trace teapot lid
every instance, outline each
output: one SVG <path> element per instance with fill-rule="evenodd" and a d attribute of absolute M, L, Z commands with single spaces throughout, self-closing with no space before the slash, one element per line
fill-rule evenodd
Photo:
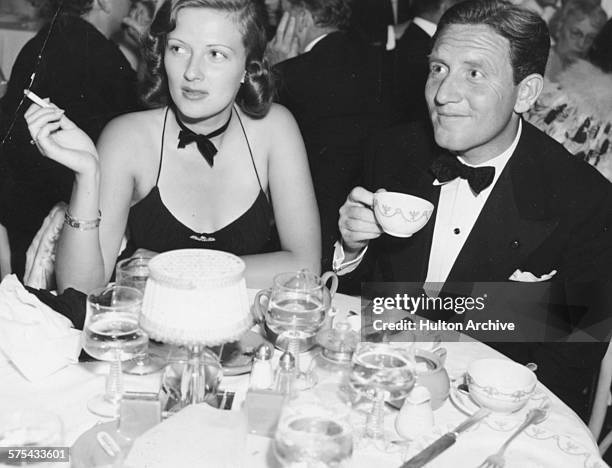
<path fill-rule="evenodd" d="M 322 354 L 329 359 L 336 361 L 350 361 L 360 339 L 359 335 L 353 330 L 348 322 L 338 322 L 330 329 L 326 329 L 319 332 L 316 339 L 318 344 L 322 347 Z"/>

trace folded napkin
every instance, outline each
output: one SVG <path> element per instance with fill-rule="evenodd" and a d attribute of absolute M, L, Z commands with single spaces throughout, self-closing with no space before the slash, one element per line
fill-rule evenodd
<path fill-rule="evenodd" d="M 26 291 L 15 275 L 8 275 L 0 284 L 0 350 L 28 380 L 33 381 L 39 380 L 72 363 L 77 363 L 80 350 L 80 331 L 73 329 L 70 320 L 54 311 L 40 301 L 33 295 Z"/>
<path fill-rule="evenodd" d="M 175 415 L 149 430 L 135 440 L 123 466 L 127 468 L 191 468 L 201 466 L 220 468 L 246 468 L 245 461 L 247 427 L 245 414 L 240 411 L 230 411 L 213 408 L 206 404 L 188 406 Z"/>

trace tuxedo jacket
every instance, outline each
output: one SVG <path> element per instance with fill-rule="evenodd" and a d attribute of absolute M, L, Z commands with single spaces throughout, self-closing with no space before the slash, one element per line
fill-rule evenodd
<path fill-rule="evenodd" d="M 589 385 L 607 346 L 603 341 L 609 328 L 612 259 L 612 185 L 592 167 L 570 154 L 559 144 L 529 124 L 523 122 L 522 135 L 515 150 L 491 192 L 449 274 L 446 284 L 453 282 L 505 282 L 517 268 L 539 276 L 557 270 L 549 286 L 556 301 L 560 298 L 566 301 L 562 308 L 548 304 L 546 320 L 556 321 L 555 327 L 566 327 L 568 332 L 577 327 L 598 329 L 602 342 L 597 344 L 537 342 L 496 345 L 499 350 L 520 362 L 534 362 L 539 365 L 538 378 L 585 418 L 587 414 Z M 435 178 L 429 170 L 432 160 L 443 150 L 435 145 L 430 127 L 413 124 L 390 129 L 373 140 L 369 148 L 366 188 L 373 191 L 380 188 L 412 194 L 428 200 L 437 208 L 441 188 L 432 184 Z M 431 218 L 423 229 L 406 240 L 384 235 L 372 242 L 359 268 L 340 280 L 423 282 L 426 278 L 436 214 L 435 208 Z M 507 283 L 517 291 L 513 296 L 520 297 L 527 284 Z M 586 298 L 595 302 L 586 314 L 583 302 Z M 575 301 L 581 307 L 571 307 Z"/>
<path fill-rule="evenodd" d="M 368 137 L 384 124 L 384 109 L 379 85 L 374 70 L 365 59 L 365 47 L 345 32 L 334 32 L 327 35 L 308 52 L 275 65 L 279 81 L 277 101 L 287 107 L 295 117 L 305 142 L 313 181 L 321 217 L 324 252 L 331 252 L 331 246 L 337 237 L 338 211 L 352 187 L 360 183 L 363 169 L 363 149 Z M 332 261 L 326 257 L 327 269 Z"/>
<path fill-rule="evenodd" d="M 394 69 L 393 80 L 393 101 L 397 112 L 399 121 L 408 122 L 418 120 L 426 120 L 428 113 L 424 93 L 429 70 L 428 58 L 433 44 L 432 38 L 418 25 L 411 23 L 404 34 L 399 40 L 393 53 L 393 65 Z"/>

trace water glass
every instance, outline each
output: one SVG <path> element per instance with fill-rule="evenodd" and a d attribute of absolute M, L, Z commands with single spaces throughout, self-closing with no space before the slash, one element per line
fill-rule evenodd
<path fill-rule="evenodd" d="M 94 358 L 111 362 L 110 370 L 106 385 L 106 394 L 94 397 L 88 404 L 88 408 L 94 413 L 102 416 L 113 417 L 118 414 L 119 404 L 123 391 L 123 381 L 121 371 L 121 362 L 131 359 L 145 350 L 148 342 L 148 337 L 140 328 L 138 323 L 140 311 L 142 304 L 142 293 L 135 288 L 112 284 L 106 287 L 98 289 L 92 292 L 87 298 L 86 318 L 82 337 L 84 350 Z"/>
<path fill-rule="evenodd" d="M 56 414 L 42 409 L 26 408 L 3 412 L 0 416 L 0 464 L 15 465 L 15 460 L 9 459 L 8 447 L 32 448 L 39 447 L 62 447 L 64 440 L 64 431 L 62 421 Z M 51 466 L 51 463 L 36 463 L 37 466 Z M 68 459 L 68 449 L 64 449 L 66 459 Z"/>
<path fill-rule="evenodd" d="M 149 274 L 149 269 L 148 264 L 152 257 L 148 256 L 136 256 L 122 260 L 116 264 L 116 284 L 126 286 L 132 287 L 139 290 L 144 295 L 146 284 Z M 123 372 L 127 374 L 140 375 L 147 375 L 158 371 L 162 369 L 166 363 L 164 359 L 150 352 L 147 345 L 143 352 L 130 361 L 125 363 L 123 367 Z"/>
<path fill-rule="evenodd" d="M 365 342 L 358 345 L 353 355 L 350 376 L 350 386 L 355 393 L 370 399 L 372 403 L 370 411 L 367 417 L 364 438 L 384 442 L 384 400 L 397 400 L 405 398 L 414 387 L 415 379 L 414 357 L 412 351 L 412 346 L 405 343 L 395 345 L 387 343 L 375 343 Z"/>
<path fill-rule="evenodd" d="M 308 392 L 299 394 L 283 407 L 275 435 L 273 445 L 274 455 L 283 468 L 313 467 L 348 468 L 353 451 L 353 434 L 349 416 L 349 408 L 339 404 L 334 400 L 322 398 Z"/>

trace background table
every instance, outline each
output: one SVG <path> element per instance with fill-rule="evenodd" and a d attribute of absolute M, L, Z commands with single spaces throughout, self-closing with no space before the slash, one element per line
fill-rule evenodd
<path fill-rule="evenodd" d="M 62 417 L 65 428 L 65 442 L 69 446 L 84 432 L 99 421 L 107 421 L 88 412 L 87 401 L 94 395 L 103 391 L 107 364 L 95 362 L 70 366 L 37 383 L 27 382 L 11 364 L 5 364 L 0 369 L 0 411 L 10 411 L 21 407 L 46 409 L 54 412 Z M 607 466 L 599 457 L 596 445 L 584 423 L 560 399 L 539 383 L 537 391 L 544 392 L 550 400 L 550 413 L 547 419 L 532 431 L 522 435 L 513 446 L 526 448 L 535 454 L 545 451 L 560 451 L 557 455 L 564 457 L 563 465 L 556 464 L 553 468 L 599 468 Z M 489 454 L 495 451 L 520 423 L 521 418 L 509 417 L 505 418 L 489 418 L 462 435 L 456 444 L 434 461 L 431 467 L 475 467 Z M 452 378 L 461 375 L 472 360 L 488 357 L 504 358 L 501 354 L 481 343 L 466 340 L 444 344 L 448 351 L 447 368 Z M 397 468 L 403 460 L 411 456 L 418 447 L 414 444 L 405 447 L 392 454 L 382 454 L 372 450 L 358 451 L 353 459 L 351 467 Z M 246 464 L 249 468 L 262 468 L 276 466 L 270 460 L 270 439 L 249 435 L 247 439 Z M 438 434 L 447 431 L 467 417 L 448 400 L 434 414 Z M 126 389 L 134 391 L 158 391 L 160 382 L 160 374 L 142 377 L 126 376 Z M 223 378 L 222 388 L 237 391 L 234 409 L 239 408 L 248 384 L 248 375 Z M 360 310 L 359 299 L 338 295 L 334 299 L 335 306 L 343 310 Z M 390 412 L 386 419 L 386 427 L 392 426 L 394 415 Z M 419 443 L 431 441 L 437 434 L 433 434 Z M 543 466 L 522 464 L 520 468 Z M 507 454 L 512 453 L 512 445 Z"/>

